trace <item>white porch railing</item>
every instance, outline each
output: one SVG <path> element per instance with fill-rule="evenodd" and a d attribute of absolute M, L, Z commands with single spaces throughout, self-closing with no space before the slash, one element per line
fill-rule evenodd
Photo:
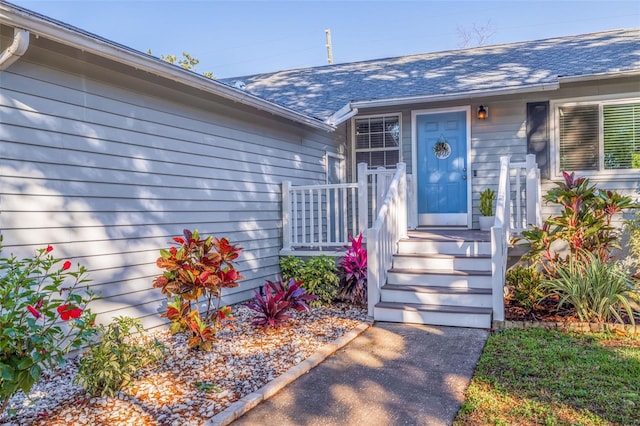
<path fill-rule="evenodd" d="M 358 170 L 357 183 L 314 185 L 292 186 L 290 181 L 286 181 L 282 183 L 283 219 L 283 253 L 289 253 L 293 250 L 307 248 L 312 250 L 337 249 L 349 244 L 348 235 L 355 236 L 361 232 L 364 234 L 369 225 L 375 218 L 383 202 L 392 179 L 397 170 L 389 169 L 368 170 L 366 163 L 359 163 Z"/>
<path fill-rule="evenodd" d="M 386 282 L 387 272 L 391 266 L 393 256 L 397 251 L 397 241 L 407 236 L 407 202 L 406 195 L 407 191 L 406 172 L 406 167 L 404 163 L 399 163 L 384 199 L 372 227 L 367 230 L 367 247 L 368 315 L 373 316 L 375 306 L 380 300 L 380 287 Z"/>
<path fill-rule="evenodd" d="M 535 155 L 529 154 L 524 162 L 509 162 L 510 174 L 510 184 L 508 187 L 513 192 L 512 203 L 511 229 L 513 233 L 520 233 L 532 224 L 541 225 L 540 172 L 535 161 Z"/>
<path fill-rule="evenodd" d="M 500 171 L 496 207 L 495 221 L 491 231 L 492 286 L 492 292 L 493 320 L 504 321 L 504 289 L 509 243 L 513 232 L 521 232 L 529 224 L 541 225 L 540 202 L 540 174 L 535 161 L 535 156 L 530 154 L 523 163 L 510 163 L 510 158 L 506 156 L 500 157 Z M 511 200 L 512 184 L 511 170 L 515 169 L 515 214 L 512 219 L 512 204 Z M 523 167 L 525 171 L 525 178 L 524 195 L 522 191 L 521 175 Z M 526 215 L 523 220 L 522 213 L 523 209 L 521 204 L 524 197 Z"/>

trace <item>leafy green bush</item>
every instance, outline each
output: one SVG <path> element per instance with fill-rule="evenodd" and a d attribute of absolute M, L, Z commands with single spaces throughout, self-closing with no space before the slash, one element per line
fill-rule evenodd
<path fill-rule="evenodd" d="M 337 297 L 337 291 L 340 280 L 337 271 L 337 267 L 333 258 L 325 255 L 311 257 L 306 262 L 298 258 L 293 259 L 285 257 L 280 262 L 284 282 L 293 278 L 296 281 L 303 281 L 302 286 L 306 289 L 308 293 L 318 296 L 318 299 L 311 302 L 311 306 L 318 306 L 331 303 Z"/>
<path fill-rule="evenodd" d="M 557 278 L 548 279 L 543 281 L 543 288 L 551 295 L 557 295 L 559 299 L 558 310 L 565 304 L 573 305 L 580 320 L 588 321 L 607 322 L 613 318 L 623 323 L 620 313 L 624 310 L 633 324 L 635 324 L 632 307 L 630 302 L 633 297 L 638 295 L 637 283 L 633 282 L 629 274 L 620 267 L 618 263 L 604 260 L 592 253 L 586 252 L 579 257 L 570 258 L 568 262 L 556 268 Z"/>
<path fill-rule="evenodd" d="M 43 368 L 52 368 L 58 365 L 65 366 L 65 356 L 70 350 L 79 348 L 88 343 L 95 332 L 94 322 L 95 316 L 86 306 L 96 298 L 87 285 L 86 269 L 79 264 L 77 270 L 73 270 L 71 261 L 54 258 L 52 254 L 54 248 L 50 245 L 35 252 L 34 257 L 19 259 L 12 255 L 8 258 L 0 257 L 0 414 L 4 411 L 11 396 L 19 390 L 28 392 L 41 375 Z M 2 239 L 0 235 L 0 252 L 2 249 Z"/>
<path fill-rule="evenodd" d="M 521 265 L 517 265 L 506 272 L 506 282 L 513 290 L 513 295 L 522 307 L 530 311 L 544 298 L 545 294 L 542 285 L 542 280 L 543 276 L 533 266 L 526 267 Z"/>
<path fill-rule="evenodd" d="M 496 194 L 495 191 L 489 188 L 487 188 L 480 193 L 480 199 L 479 210 L 482 216 L 490 217 L 494 215 L 493 202 L 496 198 Z"/>
<path fill-rule="evenodd" d="M 165 353 L 165 348 L 158 340 L 147 337 L 139 320 L 128 317 L 117 317 L 107 326 L 100 325 L 101 341 L 92 347 L 80 359 L 78 372 L 75 381 L 91 393 L 112 396 L 117 392 L 131 383 L 139 369 L 163 358 Z"/>
<path fill-rule="evenodd" d="M 301 258 L 294 256 L 280 257 L 279 264 L 283 280 L 283 281 L 287 282 L 291 279 L 296 277 L 304 266 L 304 262 Z"/>
<path fill-rule="evenodd" d="M 638 271 L 640 268 L 640 211 L 636 211 L 633 217 L 625 222 L 623 229 L 623 231 L 627 236 L 629 240 L 628 242 L 629 256 L 631 259 L 630 265 Z"/>

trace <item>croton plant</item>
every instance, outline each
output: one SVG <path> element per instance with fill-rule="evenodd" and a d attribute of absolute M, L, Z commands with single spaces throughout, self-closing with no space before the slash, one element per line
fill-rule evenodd
<path fill-rule="evenodd" d="M 163 274 L 154 280 L 153 286 L 160 289 L 168 298 L 167 311 L 163 316 L 171 320 L 171 331 L 175 333 L 185 331 L 191 334 L 188 343 L 188 347 L 211 351 L 215 335 L 220 328 L 232 325 L 227 321 L 232 320 L 230 307 L 220 307 L 221 289 L 238 287 L 238 281 L 243 278 L 235 268 L 234 263 L 243 249 L 230 244 L 227 238 L 218 239 L 211 236 L 203 239 L 197 230 L 192 231 L 185 229 L 182 236 L 173 237 L 175 246 L 160 250 L 160 256 L 157 260 L 157 266 L 165 270 Z"/>

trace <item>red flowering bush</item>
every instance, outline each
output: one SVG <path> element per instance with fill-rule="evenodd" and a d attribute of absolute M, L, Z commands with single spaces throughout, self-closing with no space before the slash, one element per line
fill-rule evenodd
<path fill-rule="evenodd" d="M 93 325 L 95 317 L 87 308 L 87 304 L 96 298 L 87 286 L 86 269 L 79 265 L 77 271 L 71 271 L 72 262 L 57 259 L 51 254 L 54 249 L 51 245 L 37 251 L 33 258 L 18 259 L 13 255 L 7 258 L 0 256 L 0 402 L 0 414 L 4 411 L 11 396 L 19 390 L 27 392 L 39 378 L 43 369 L 65 364 L 65 356 L 70 350 L 84 346 L 95 332 Z M 0 236 L 0 253 L 2 248 Z"/>
<path fill-rule="evenodd" d="M 153 281 L 153 286 L 160 289 L 170 299 L 167 305 L 167 312 L 162 315 L 171 321 L 171 329 L 173 333 L 187 331 L 191 333 L 188 343 L 189 347 L 210 350 L 216 331 L 232 318 L 230 308 L 220 306 L 221 288 L 231 288 L 240 285 L 236 282 L 243 278 L 236 270 L 233 263 L 238 257 L 242 249 L 232 245 L 227 238 L 215 239 L 210 236 L 203 240 L 197 230 L 192 231 L 185 229 L 182 237 L 173 237 L 176 247 L 160 250 L 161 255 L 157 260 L 157 266 L 166 271 Z M 204 317 L 201 313 L 202 307 L 206 307 Z"/>

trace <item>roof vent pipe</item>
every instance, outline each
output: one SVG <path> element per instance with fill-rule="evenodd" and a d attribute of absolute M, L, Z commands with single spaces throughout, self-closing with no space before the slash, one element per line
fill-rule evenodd
<path fill-rule="evenodd" d="M 12 44 L 6 49 L 0 53 L 0 72 L 6 69 L 16 61 L 26 52 L 29 45 L 29 31 L 22 29 L 14 28 L 14 38 Z"/>

